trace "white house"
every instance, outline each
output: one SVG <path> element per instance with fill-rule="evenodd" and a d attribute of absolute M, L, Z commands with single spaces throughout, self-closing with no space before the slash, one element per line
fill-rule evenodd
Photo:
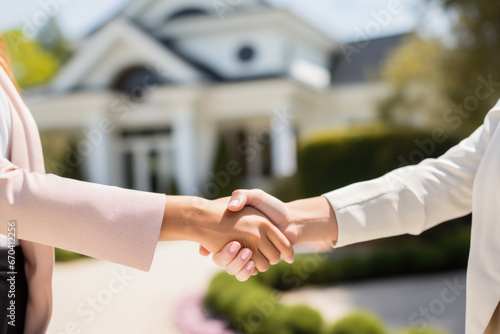
<path fill-rule="evenodd" d="M 80 133 L 80 138 L 73 152 L 67 156 L 62 168 L 74 168 L 81 165 L 88 181 L 167 193 L 174 180 L 180 193 L 213 196 L 225 185 L 227 177 L 244 176 L 245 186 L 266 188 L 270 178 L 295 174 L 297 140 L 318 128 L 354 122 L 367 122 L 376 118 L 375 102 L 389 91 L 387 86 L 368 74 L 379 66 L 391 48 L 399 44 L 402 36 L 372 40 L 359 52 L 346 59 L 339 44 L 324 33 L 287 11 L 274 8 L 260 1 L 184 0 L 133 0 L 114 18 L 94 31 L 77 45 L 72 57 L 42 95 L 32 96 L 28 101 L 41 130 L 65 129 Z M 224 170 L 212 172 L 219 139 L 226 143 L 231 159 Z"/>

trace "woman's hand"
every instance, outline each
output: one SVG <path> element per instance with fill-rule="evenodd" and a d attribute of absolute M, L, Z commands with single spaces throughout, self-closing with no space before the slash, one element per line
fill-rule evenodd
<path fill-rule="evenodd" d="M 292 244 L 307 242 L 329 241 L 335 243 L 337 239 L 338 230 L 335 214 L 325 197 L 317 197 L 291 202 L 286 204 L 274 197 L 258 189 L 256 190 L 238 190 L 234 192 L 229 202 L 228 210 L 235 211 L 240 210 L 246 206 L 251 206 L 257 209 L 266 215 L 283 233 L 288 238 Z M 256 274 L 255 270 L 249 274 L 246 262 L 242 261 L 241 255 L 247 250 L 242 249 L 238 252 L 230 252 L 227 246 L 221 252 L 214 254 L 213 259 L 216 264 L 225 267 L 229 274 L 234 274 L 235 268 L 241 268 L 235 275 L 239 280 L 246 280 L 252 274 Z M 210 253 L 202 247 L 200 247 L 200 254 L 205 256 Z"/>
<path fill-rule="evenodd" d="M 241 250 L 243 261 L 253 260 L 258 271 L 265 271 L 269 268 L 269 264 L 274 264 L 278 262 L 282 254 L 285 259 L 293 259 L 293 249 L 290 242 L 266 216 L 254 208 L 247 207 L 237 212 L 227 211 L 225 206 L 219 201 L 210 201 L 195 197 L 177 196 L 167 196 L 167 201 L 162 228 L 160 235 L 160 240 L 188 240 L 200 243 L 210 252 L 217 253 L 228 243 L 234 240 L 238 241 L 242 247 L 248 248 L 251 252 Z"/>

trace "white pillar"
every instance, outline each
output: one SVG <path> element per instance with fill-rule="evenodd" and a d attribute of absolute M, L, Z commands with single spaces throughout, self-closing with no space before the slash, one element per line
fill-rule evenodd
<path fill-rule="evenodd" d="M 86 180 L 93 183 L 97 183 L 107 185 L 111 184 L 109 176 L 110 174 L 109 143 L 109 136 L 101 131 L 96 127 L 91 127 L 83 130 L 83 138 L 76 144 L 78 145 L 77 149 L 81 150 L 85 154 L 84 165 L 84 175 Z"/>
<path fill-rule="evenodd" d="M 193 195 L 197 194 L 196 185 L 197 187 L 196 168 L 196 152 L 194 124 L 193 114 L 189 111 L 181 111 L 178 115 L 174 123 L 173 132 L 174 161 L 175 169 L 175 177 L 179 191 L 181 195 Z"/>
<path fill-rule="evenodd" d="M 282 177 L 292 176 L 297 172 L 297 149 L 296 136 L 291 122 L 287 119 L 281 119 L 277 122 L 272 124 L 271 141 L 271 156 L 273 176 Z M 272 122 L 275 122 L 274 118 Z"/>
<path fill-rule="evenodd" d="M 150 147 L 147 142 L 140 139 L 131 139 L 131 149 L 133 164 L 133 188 L 137 190 L 146 191 L 150 191 L 150 172 L 149 151 Z"/>

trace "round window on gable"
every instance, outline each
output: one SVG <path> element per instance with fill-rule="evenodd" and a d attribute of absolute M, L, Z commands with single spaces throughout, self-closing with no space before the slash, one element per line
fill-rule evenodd
<path fill-rule="evenodd" d="M 239 61 L 246 63 L 251 62 L 255 57 L 256 53 L 255 49 L 251 46 L 247 45 L 243 46 L 238 50 L 237 56 Z"/>

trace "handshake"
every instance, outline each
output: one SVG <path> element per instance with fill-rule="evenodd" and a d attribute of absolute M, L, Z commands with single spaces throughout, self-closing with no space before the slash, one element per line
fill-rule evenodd
<path fill-rule="evenodd" d="M 188 240 L 200 243 L 200 254 L 207 256 L 213 252 L 213 261 L 218 265 L 226 268 L 227 272 L 241 281 L 245 281 L 252 275 L 268 270 L 270 265 L 278 263 L 282 257 L 287 263 L 292 263 L 294 259 L 293 245 L 300 243 L 326 241 L 335 243 L 338 235 L 337 221 L 333 210 L 326 198 L 317 197 L 285 203 L 261 190 L 238 190 L 233 193 L 231 198 L 223 198 L 215 200 L 206 200 L 198 197 L 182 196 L 168 196 L 159 240 Z"/>

